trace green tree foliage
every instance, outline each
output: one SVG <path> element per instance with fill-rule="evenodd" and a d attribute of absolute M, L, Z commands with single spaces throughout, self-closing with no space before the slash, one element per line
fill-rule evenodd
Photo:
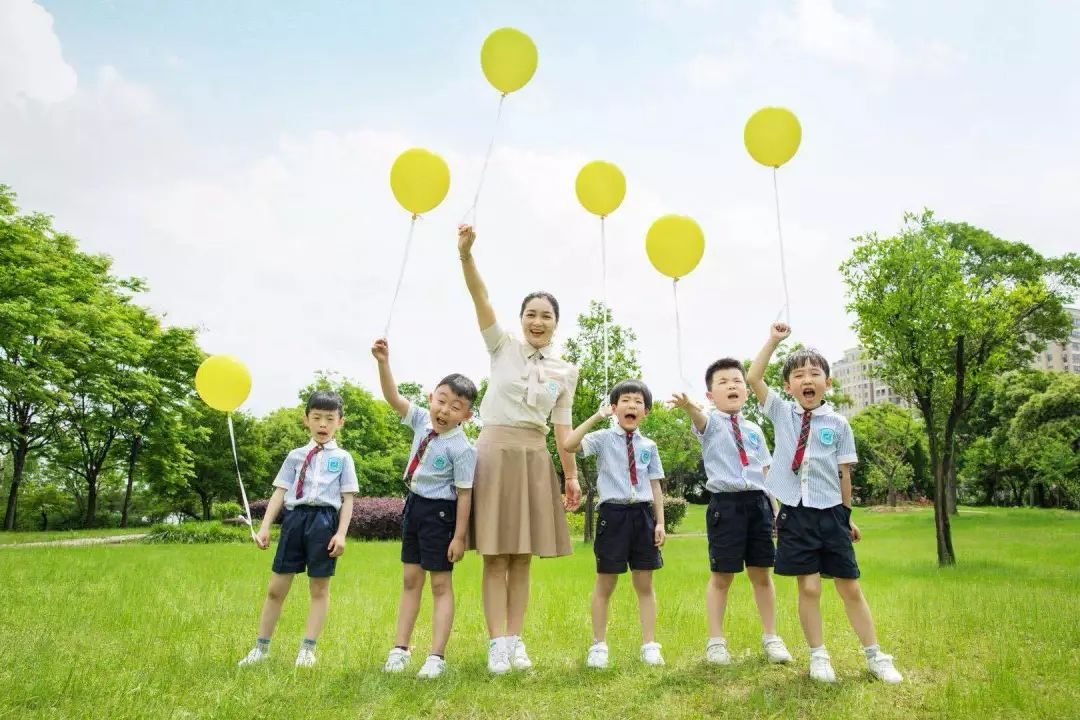
<path fill-rule="evenodd" d="M 909 410 L 886 402 L 865 408 L 850 420 L 860 460 L 855 470 L 853 485 L 855 492 L 863 502 L 884 502 L 895 507 L 899 495 L 915 490 L 916 468 L 916 449 L 926 440 L 921 421 Z"/>
<path fill-rule="evenodd" d="M 855 328 L 869 357 L 880 362 L 879 375 L 917 406 L 924 420 L 934 481 L 935 527 L 939 565 L 955 564 L 949 516 L 950 487 L 957 453 L 957 436 L 977 399 L 999 374 L 1026 366 L 1047 341 L 1066 337 L 1071 321 L 1063 306 L 1080 286 L 1080 258 L 1071 253 L 1059 258 L 1045 258 L 1023 243 L 1005 241 L 969 224 L 938 221 L 928 210 L 921 215 L 907 215 L 899 234 L 885 238 L 872 234 L 856 238 L 852 256 L 840 266 L 850 299 L 847 308 L 857 316 Z"/>

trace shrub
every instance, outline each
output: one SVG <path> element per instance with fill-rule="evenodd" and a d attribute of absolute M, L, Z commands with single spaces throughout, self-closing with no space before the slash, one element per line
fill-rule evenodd
<path fill-rule="evenodd" d="M 584 509 L 578 511 L 567 513 L 566 517 L 571 537 L 582 537 L 584 534 L 585 518 Z"/>
<path fill-rule="evenodd" d="M 352 516 L 347 533 L 350 537 L 375 540 L 386 539 L 400 539 L 402 530 L 402 515 L 404 507 L 404 499 L 399 497 L 357 497 L 354 501 Z M 269 499 L 252 501 L 250 506 L 253 520 L 261 520 L 265 515 Z M 280 513 L 275 522 L 280 524 L 284 513 Z"/>
<path fill-rule="evenodd" d="M 685 499 L 678 497 L 664 497 L 664 509 L 665 529 L 667 533 L 676 532 L 678 526 L 682 521 L 687 513 L 688 503 Z"/>
<path fill-rule="evenodd" d="M 156 544 L 194 544 L 237 543 L 252 542 L 247 526 L 227 526 L 217 522 L 190 522 L 179 524 L 160 524 L 152 527 L 142 542 Z"/>
<path fill-rule="evenodd" d="M 213 518 L 220 520 L 231 520 L 243 515 L 243 507 L 238 503 L 230 501 L 228 502 L 215 503 L 212 509 Z"/>

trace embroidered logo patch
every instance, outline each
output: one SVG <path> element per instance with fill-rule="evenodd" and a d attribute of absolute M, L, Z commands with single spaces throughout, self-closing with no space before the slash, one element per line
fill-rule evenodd
<path fill-rule="evenodd" d="M 646 465 L 650 462 L 651 458 L 651 451 L 647 450 L 642 450 L 639 455 L 640 463 Z"/>
<path fill-rule="evenodd" d="M 833 429 L 829 428 L 822 428 L 819 434 L 822 445 L 831 446 L 835 440 L 835 433 Z"/>
<path fill-rule="evenodd" d="M 338 457 L 333 457 L 328 459 L 327 464 L 327 471 L 332 473 L 336 472 L 340 472 L 342 469 L 342 459 Z"/>
<path fill-rule="evenodd" d="M 759 434 L 755 431 L 749 431 L 747 434 L 747 440 L 751 447 L 756 449 L 760 447 L 761 442 L 761 438 Z"/>
<path fill-rule="evenodd" d="M 446 456 L 442 455 L 437 455 L 433 461 L 433 465 L 436 470 L 442 470 L 446 468 L 448 464 L 448 460 Z"/>
<path fill-rule="evenodd" d="M 547 391 L 553 398 L 557 397 L 559 388 L 557 382 L 553 381 L 549 381 L 546 387 Z"/>

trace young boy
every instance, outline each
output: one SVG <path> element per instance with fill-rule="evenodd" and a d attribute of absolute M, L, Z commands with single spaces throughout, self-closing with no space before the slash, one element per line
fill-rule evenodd
<path fill-rule="evenodd" d="M 309 396 L 303 421 L 312 438 L 306 446 L 295 449 L 288 454 L 273 483 L 275 488 L 256 537 L 260 550 L 269 547 L 270 528 L 284 505 L 285 513 L 265 602 L 261 614 L 256 645 L 238 664 L 242 666 L 260 662 L 268 658 L 270 641 L 295 574 L 307 570 L 311 600 L 305 635 L 295 663 L 297 667 L 312 667 L 316 661 L 314 650 L 327 616 L 330 578 L 335 574 L 336 559 L 344 553 L 348 526 L 352 515 L 353 499 L 359 488 L 352 455 L 334 442 L 334 435 L 343 424 L 343 401 L 336 392 L 318 391 Z"/>
<path fill-rule="evenodd" d="M 619 577 L 629 566 L 638 600 L 643 642 L 640 653 L 641 661 L 649 665 L 664 665 L 660 644 L 655 641 L 656 601 L 652 583 L 652 572 L 663 566 L 660 548 L 665 540 L 663 497 L 660 484 L 664 474 L 655 443 L 642 435 L 637 427 L 652 408 L 652 394 L 645 384 L 635 379 L 618 383 L 611 391 L 608 404 L 570 433 L 564 441 L 566 450 L 586 456 L 597 455 L 597 486 L 599 497 L 597 532 L 594 542 L 597 576 L 591 604 L 594 641 L 588 652 L 586 663 L 590 668 L 607 668 L 609 650 L 605 640 L 609 603 Z M 592 426 L 614 414 L 617 426 L 588 433 Z"/>
<path fill-rule="evenodd" d="M 782 322 L 771 326 L 770 337 L 750 367 L 748 381 L 775 430 L 775 460 L 768 477 L 768 490 L 782 503 L 777 520 L 778 544 L 775 573 L 797 577 L 800 621 L 810 649 L 810 677 L 816 681 L 835 682 L 836 677 L 824 645 L 820 602 L 822 573 L 833 578 L 848 617 L 863 647 L 870 674 L 892 685 L 903 679 L 894 666 L 892 657 L 883 653 L 878 644 L 870 611 L 857 579 L 860 575 L 852 543 L 861 539 L 861 532 L 851 520 L 851 467 L 858 461 L 853 434 L 847 420 L 823 400 L 831 382 L 828 362 L 819 353 L 804 348 L 789 355 L 782 368 L 783 388 L 796 402 L 786 401 L 764 383 L 764 372 L 778 344 L 790 334 L 790 328 Z"/>
<path fill-rule="evenodd" d="M 710 638 L 706 646 L 706 659 L 711 663 L 725 665 L 733 662 L 722 632 L 729 588 L 736 574 L 746 568 L 763 628 L 763 648 L 768 662 L 789 663 L 792 658 L 782 639 L 776 634 L 775 593 L 770 571 L 776 558 L 772 534 L 774 519 L 773 505 L 765 490 L 765 477 L 771 457 L 761 428 L 744 417 L 740 412 L 748 397 L 743 367 L 737 359 L 723 358 L 708 366 L 705 376 L 708 398 L 716 408 L 707 415 L 684 394 L 675 394 L 672 405 L 685 409 L 692 421 L 692 429 L 701 444 L 703 462 L 707 477 L 706 489 L 711 493 L 707 514 L 707 530 L 711 575 L 706 591 L 706 603 Z"/>
<path fill-rule="evenodd" d="M 453 374 L 441 380 L 429 398 L 429 411 L 417 406 L 400 395 L 390 369 L 388 342 L 380 338 L 371 350 L 378 363 L 381 389 L 385 399 L 414 433 L 410 458 L 402 479 L 409 489 L 404 509 L 401 560 L 404 565 L 404 579 L 399 608 L 395 645 L 388 655 L 383 671 L 395 673 L 404 671 L 411 658 L 409 644 L 419 611 L 426 574 L 430 572 L 433 603 L 433 626 L 431 651 L 418 674 L 419 678 L 437 678 L 446 671 L 445 650 L 454 617 L 453 565 L 463 557 L 471 507 L 471 494 L 476 460 L 475 451 L 459 425 L 471 417 L 477 390 L 473 382 L 463 375 Z"/>

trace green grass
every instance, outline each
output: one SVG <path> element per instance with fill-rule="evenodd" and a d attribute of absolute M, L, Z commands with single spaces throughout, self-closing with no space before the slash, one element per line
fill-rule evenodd
<path fill-rule="evenodd" d="M 149 526 L 137 526 L 126 528 L 99 528 L 78 530 L 40 531 L 0 531 L 0 545 L 23 544 L 33 542 L 60 541 L 78 539 L 104 537 L 145 533 L 149 531 Z"/>
<path fill-rule="evenodd" d="M 816 686 L 805 677 L 807 653 L 799 630 L 792 579 L 777 582 L 780 626 L 797 659 L 790 667 L 767 666 L 759 655 L 760 628 L 745 579 L 733 586 L 726 631 L 737 663 L 724 669 L 704 665 L 703 589 L 707 571 L 704 537 L 673 537 L 665 549 L 666 567 L 658 573 L 659 633 L 668 665 L 658 669 L 640 667 L 635 603 L 627 582 L 617 590 L 609 636 L 614 669 L 596 674 L 581 667 L 590 637 L 588 604 L 594 569 L 590 550 L 579 544 L 571 558 L 536 562 L 526 636 L 537 670 L 494 679 L 485 672 L 486 646 L 479 593 L 480 559 L 471 553 L 456 572 L 458 619 L 449 649 L 450 675 L 434 682 L 384 675 L 379 671 L 392 637 L 400 580 L 397 543 L 351 543 L 337 571 L 328 626 L 319 643 L 319 666 L 299 673 L 292 666 L 307 607 L 305 580 L 299 579 L 287 604 L 270 662 L 241 670 L 234 664 L 252 644 L 272 554 L 241 545 L 139 545 L 19 549 L 0 553 L 0 718 L 251 718 L 413 718 L 598 718 L 797 717 L 830 718 L 1025 717 L 1059 718 L 1080 716 L 1080 685 L 1076 681 L 1080 642 L 1080 516 L 1058 511 L 966 509 L 953 521 L 959 567 L 936 569 L 930 511 L 891 514 L 855 512 L 866 538 L 858 547 L 863 582 L 884 648 L 894 654 L 907 681 L 894 688 L 867 679 L 860 650 L 834 591 L 825 596 L 826 638 L 840 680 L 836 686 Z M 414 642 L 420 658 L 428 647 L 430 603 L 427 598 Z M 686 522 L 700 523 L 700 506 Z"/>

